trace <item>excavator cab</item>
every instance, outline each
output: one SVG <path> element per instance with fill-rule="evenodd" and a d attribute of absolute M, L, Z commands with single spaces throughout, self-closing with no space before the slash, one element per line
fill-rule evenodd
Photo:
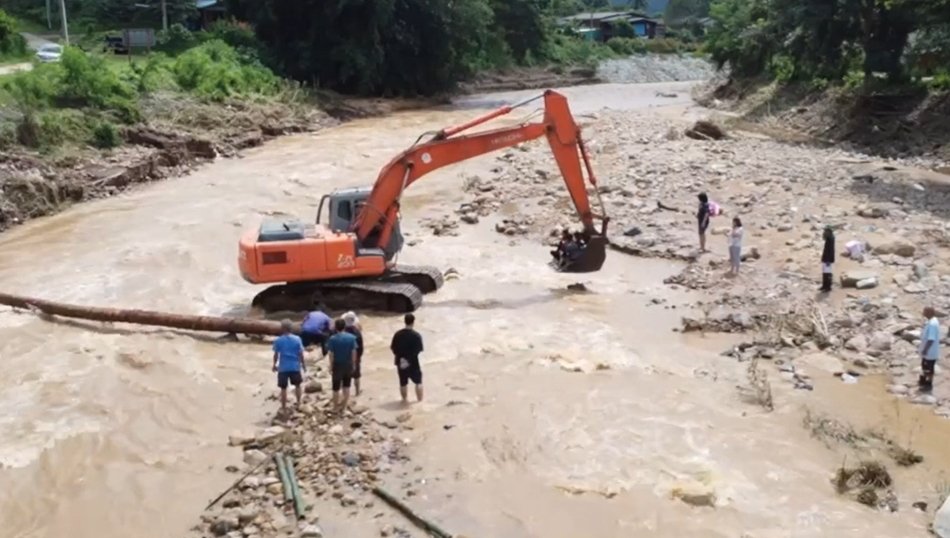
<path fill-rule="evenodd" d="M 321 198 L 316 218 L 316 223 L 325 225 L 331 230 L 337 232 L 347 232 L 353 229 L 353 223 L 371 192 L 371 187 L 357 187 L 337 190 Z M 404 242 L 399 220 L 397 219 L 393 226 L 393 230 L 387 245 L 382 248 L 385 260 L 389 261 L 402 249 Z M 375 237 L 371 234 L 364 243 L 371 244 L 376 244 Z M 325 205 L 327 210 L 326 221 L 322 223 Z"/>

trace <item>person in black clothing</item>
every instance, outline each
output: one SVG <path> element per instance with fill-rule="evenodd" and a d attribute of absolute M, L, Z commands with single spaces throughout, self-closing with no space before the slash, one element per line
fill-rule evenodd
<path fill-rule="evenodd" d="M 706 193 L 700 193 L 698 196 L 699 202 L 699 206 L 697 214 L 698 228 L 701 252 L 706 252 L 706 232 L 710 223 L 710 213 L 709 200 Z"/>
<path fill-rule="evenodd" d="M 414 383 L 417 401 L 423 401 L 422 373 L 418 355 L 424 350 L 422 336 L 414 330 L 415 315 L 411 314 L 405 314 L 405 327 L 396 332 L 393 337 L 390 346 L 393 353 L 399 379 L 402 402 L 407 404 L 408 398 L 408 384 L 410 380 Z"/>
<path fill-rule="evenodd" d="M 820 291 L 825 292 L 830 292 L 832 288 L 833 277 L 832 266 L 835 261 L 835 237 L 831 225 L 825 227 L 823 232 L 824 244 L 821 260 L 822 266 L 822 283 Z"/>
<path fill-rule="evenodd" d="M 551 254 L 555 261 L 560 262 L 568 244 L 570 243 L 572 239 L 571 232 L 567 229 L 562 231 L 560 240 L 556 249 L 551 251 Z"/>

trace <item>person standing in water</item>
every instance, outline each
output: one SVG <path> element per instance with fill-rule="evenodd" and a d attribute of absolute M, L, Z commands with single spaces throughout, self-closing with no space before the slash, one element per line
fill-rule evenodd
<path fill-rule="evenodd" d="M 403 403 L 408 403 L 408 384 L 410 380 L 414 383 L 417 401 L 422 401 L 423 397 L 422 374 L 419 355 L 423 350 L 423 341 L 421 335 L 414 330 L 415 315 L 411 314 L 405 314 L 405 327 L 396 332 L 393 337 L 390 346 L 393 353 L 399 379 L 401 399 Z"/>
<path fill-rule="evenodd" d="M 345 323 L 345 331 L 353 335 L 356 339 L 357 352 L 355 361 L 352 372 L 352 377 L 355 396 L 359 396 L 361 391 L 360 383 L 361 375 L 361 365 L 364 348 L 363 344 L 362 329 L 357 316 L 354 312 L 350 311 L 341 316 Z"/>
<path fill-rule="evenodd" d="M 743 230 L 742 223 L 739 217 L 732 218 L 732 228 L 729 234 L 730 276 L 736 276 L 739 274 L 741 258 L 741 253 L 743 234 Z"/>
<path fill-rule="evenodd" d="M 335 332 L 327 341 L 326 345 L 330 358 L 332 393 L 333 406 L 342 412 L 348 403 L 350 387 L 352 382 L 354 366 L 357 360 L 357 348 L 356 337 L 345 330 L 347 325 L 342 318 L 335 321 Z M 339 397 L 342 389 L 342 399 Z"/>
<path fill-rule="evenodd" d="M 296 402 L 299 407 L 302 399 L 302 386 L 303 377 L 302 373 L 306 371 L 304 348 L 301 338 L 292 333 L 292 324 L 290 320 L 286 319 L 281 322 L 282 335 L 273 342 L 273 362 L 272 371 L 276 373 L 280 395 L 281 411 L 286 410 L 287 392 L 288 382 L 294 385 Z"/>
<path fill-rule="evenodd" d="M 831 291 L 833 280 L 833 265 L 835 261 L 835 238 L 833 230 L 830 225 L 826 225 L 823 234 L 824 244 L 821 258 L 822 276 L 822 283 L 820 291 L 826 293 Z"/>
<path fill-rule="evenodd" d="M 710 221 L 710 213 L 709 200 L 706 193 L 701 193 L 698 195 L 699 203 L 699 207 L 697 213 L 698 228 L 700 244 L 700 248 L 702 252 L 706 252 L 706 234 Z"/>

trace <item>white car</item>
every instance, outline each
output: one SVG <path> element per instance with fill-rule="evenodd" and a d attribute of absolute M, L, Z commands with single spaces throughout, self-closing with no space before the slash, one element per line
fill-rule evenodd
<path fill-rule="evenodd" d="M 37 51 L 36 56 L 37 60 L 41 62 L 58 62 L 61 57 L 63 49 L 61 45 L 50 43 L 41 46 Z"/>

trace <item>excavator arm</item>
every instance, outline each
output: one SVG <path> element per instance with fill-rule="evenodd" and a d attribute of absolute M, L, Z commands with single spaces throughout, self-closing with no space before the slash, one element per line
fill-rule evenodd
<path fill-rule="evenodd" d="M 387 245 L 397 219 L 400 197 L 410 185 L 423 176 L 442 167 L 494 151 L 546 136 L 581 222 L 589 247 L 595 247 L 592 236 L 599 237 L 603 247 L 606 243 L 606 228 L 608 221 L 587 152 L 565 96 L 549 89 L 541 95 L 513 105 L 503 107 L 466 123 L 436 132 L 428 141 L 417 143 L 393 159 L 382 169 L 372 190 L 355 221 L 355 232 L 361 244 L 367 247 Z M 544 102 L 544 113 L 542 121 L 466 135 L 459 134 L 542 98 Z M 585 174 L 598 198 L 601 214 L 593 214 L 585 182 Z M 595 218 L 602 221 L 601 231 L 594 227 Z M 603 261 L 600 254 L 601 259 L 596 265 L 598 270 Z"/>

